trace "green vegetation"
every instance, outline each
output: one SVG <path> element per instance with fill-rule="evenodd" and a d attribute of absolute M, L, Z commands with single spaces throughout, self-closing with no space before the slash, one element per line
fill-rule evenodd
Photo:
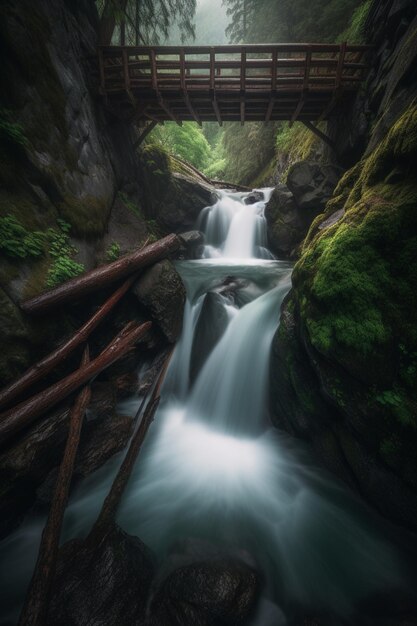
<path fill-rule="evenodd" d="M 417 370 L 417 331 L 415 327 L 417 268 L 417 214 L 415 209 L 417 202 L 416 161 L 417 151 L 417 106 L 413 105 L 406 111 L 375 150 L 341 179 L 332 200 L 328 203 L 325 216 L 317 217 L 304 244 L 301 258 L 295 267 L 293 277 L 298 311 L 311 343 L 317 351 L 359 379 L 370 377 L 377 382 L 368 397 L 369 410 L 385 416 L 388 425 L 394 420 L 400 428 L 417 428 L 415 374 Z M 317 226 L 326 216 L 341 208 L 346 212 L 343 218 L 333 225 L 320 231 Z M 373 371 L 366 371 L 366 359 L 372 359 Z M 388 454 L 388 443 L 380 453 Z M 391 385 L 386 385 L 387 375 L 392 381 Z"/>
<path fill-rule="evenodd" d="M 352 44 L 361 44 L 365 43 L 365 24 L 372 4 L 372 0 L 366 0 L 355 9 L 350 20 L 349 26 L 338 36 L 337 41 L 343 42 L 347 41 Z"/>
<path fill-rule="evenodd" d="M 9 142 L 16 145 L 25 147 L 28 143 L 27 137 L 25 136 L 23 128 L 21 124 L 11 121 L 11 112 L 3 107 L 0 107 L 0 136 L 3 141 Z"/>
<path fill-rule="evenodd" d="M 43 233 L 39 231 L 30 232 L 21 224 L 17 218 L 12 215 L 7 215 L 0 218 L 0 250 L 9 257 L 16 257 L 20 258 L 35 257 L 41 256 L 45 250 L 45 237 Z"/>
<path fill-rule="evenodd" d="M 167 37 L 171 26 L 176 23 L 181 35 L 182 39 L 194 36 L 194 26 L 193 21 L 196 5 L 196 0 L 127 0 L 125 12 L 122 12 L 118 4 L 112 0 L 95 0 L 100 15 L 109 17 L 114 16 L 118 25 L 122 18 L 126 18 L 126 43 L 132 45 L 136 44 L 136 31 L 139 31 L 140 43 L 151 44 L 159 43 L 160 39 Z M 113 43 L 119 44 L 119 30 L 117 29 L 114 35 Z"/>
<path fill-rule="evenodd" d="M 200 170 L 204 170 L 209 163 L 211 149 L 202 129 L 195 122 L 188 122 L 180 126 L 170 121 L 163 126 L 157 126 L 148 137 L 147 144 L 160 146 L 166 151 L 189 162 Z"/>
<path fill-rule="evenodd" d="M 0 218 L 0 249 L 7 257 L 25 259 L 32 257 L 45 257 L 49 260 L 50 264 L 46 279 L 46 286 L 50 288 L 62 282 L 83 272 L 85 268 L 82 264 L 75 262 L 72 257 L 78 252 L 71 244 L 68 234 L 71 226 L 61 219 L 57 219 L 58 229 L 50 228 L 45 232 L 27 230 L 15 216 L 7 215 Z"/>
<path fill-rule="evenodd" d="M 112 242 L 106 252 L 106 260 L 110 262 L 118 259 L 120 255 L 120 245 L 116 242 Z"/>

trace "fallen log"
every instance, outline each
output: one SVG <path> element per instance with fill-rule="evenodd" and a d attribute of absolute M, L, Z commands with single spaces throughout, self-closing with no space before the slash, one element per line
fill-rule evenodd
<path fill-rule="evenodd" d="M 136 279 L 136 274 L 127 279 L 112 295 L 76 333 L 68 340 L 29 369 L 18 379 L 5 388 L 0 391 L 0 409 L 8 406 L 13 400 L 21 395 L 36 382 L 51 372 L 54 368 L 68 357 L 76 348 L 87 340 L 92 332 L 114 307 L 132 285 Z"/>
<path fill-rule="evenodd" d="M 40 626 L 44 624 L 48 607 L 51 588 L 55 573 L 61 530 L 72 478 L 75 460 L 79 444 L 81 431 L 84 415 L 91 398 L 91 388 L 87 385 L 79 393 L 71 410 L 68 436 L 62 461 L 60 466 L 50 509 L 42 535 L 37 561 L 19 621 L 19 626 Z M 87 345 L 82 358 L 81 367 L 85 366 L 89 361 L 89 351 Z"/>
<path fill-rule="evenodd" d="M 160 401 L 160 391 L 173 351 L 173 349 L 165 359 L 139 425 L 132 439 L 127 453 L 114 480 L 110 490 L 104 502 L 99 515 L 86 541 L 99 543 L 114 522 L 118 506 L 131 474 L 138 455 L 150 426 L 153 420 Z M 137 418 L 142 413 L 142 409 L 146 399 L 141 404 L 138 411 Z"/>
<path fill-rule="evenodd" d="M 127 276 L 164 258 L 182 246 L 177 235 L 171 234 L 158 241 L 108 264 L 101 266 L 72 279 L 56 287 L 22 303 L 20 308 L 27 313 L 38 314 L 58 305 L 75 300 L 109 285 Z"/>
<path fill-rule="evenodd" d="M 225 181 L 221 181 L 213 179 L 210 181 L 213 186 L 222 188 L 226 188 L 234 190 L 243 191 L 251 191 L 253 190 L 249 187 Z"/>
<path fill-rule="evenodd" d="M 128 350 L 133 347 L 134 343 L 144 336 L 152 326 L 151 322 L 147 322 L 141 325 L 137 325 L 131 322 L 119 333 L 97 357 L 60 381 L 54 384 L 45 390 L 22 402 L 15 407 L 0 414 L 0 445 L 6 442 L 21 430 L 30 424 L 38 417 L 67 397 L 71 393 L 101 372 L 120 358 L 125 355 Z"/>

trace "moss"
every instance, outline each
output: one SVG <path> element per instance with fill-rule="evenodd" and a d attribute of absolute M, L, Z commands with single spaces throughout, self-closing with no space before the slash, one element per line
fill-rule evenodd
<path fill-rule="evenodd" d="M 103 235 L 106 229 L 111 207 L 106 197 L 100 198 L 92 196 L 86 196 L 82 198 L 70 197 L 66 197 L 58 206 L 59 213 L 62 218 L 71 225 L 73 236 L 89 239 L 97 238 Z"/>
<path fill-rule="evenodd" d="M 294 270 L 293 279 L 300 316 L 312 346 L 325 358 L 342 366 L 359 379 L 373 378 L 379 382 L 370 402 L 371 409 L 404 427 L 415 428 L 416 401 L 415 374 L 417 370 L 417 330 L 415 325 L 417 270 L 417 182 L 416 178 L 417 146 L 417 109 L 413 105 L 401 117 L 376 149 L 343 177 L 326 209 L 326 215 L 342 208 L 346 212 L 338 222 L 322 231 L 317 230 L 318 220 L 312 227 L 303 248 L 302 255 Z M 366 372 L 366 361 L 371 362 L 375 372 Z M 328 390 L 337 403 L 337 388 Z M 382 386 L 387 378 L 392 378 L 392 387 Z"/>
<path fill-rule="evenodd" d="M 156 241 L 162 237 L 162 233 L 158 223 L 155 219 L 145 217 L 140 207 L 135 203 L 131 201 L 125 193 L 119 192 L 119 197 L 123 202 L 127 208 L 129 208 L 132 212 L 143 220 L 146 226 L 149 242 L 152 243 Z"/>
<path fill-rule="evenodd" d="M 116 242 L 112 242 L 108 248 L 106 252 L 106 260 L 110 262 L 114 261 L 118 259 L 120 255 L 120 245 Z"/>

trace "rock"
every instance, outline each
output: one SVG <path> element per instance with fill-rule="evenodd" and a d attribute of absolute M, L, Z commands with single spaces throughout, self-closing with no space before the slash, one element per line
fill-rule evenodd
<path fill-rule="evenodd" d="M 302 210 L 314 210 L 316 216 L 323 211 L 335 188 L 342 173 L 341 169 L 333 165 L 324 165 L 307 161 L 301 161 L 293 165 L 290 169 L 288 173 L 286 182 L 287 186 L 294 196 L 295 201 L 298 207 Z"/>
<path fill-rule="evenodd" d="M 259 191 L 253 191 L 253 192 L 249 194 L 245 199 L 244 197 L 244 203 L 247 205 L 255 204 L 257 202 L 262 201 L 264 200 L 264 196 L 263 192 Z"/>
<path fill-rule="evenodd" d="M 147 597 L 154 571 L 153 558 L 148 548 L 138 538 L 128 535 L 115 524 L 103 541 L 97 546 L 91 547 L 86 542 L 75 540 L 61 547 L 55 581 L 52 592 L 47 622 L 50 626 L 84 626 L 88 624 L 96 624 L 144 626 Z"/>
<path fill-rule="evenodd" d="M 288 258 L 293 256 L 296 247 L 302 240 L 306 233 L 306 227 L 303 223 L 301 216 L 292 194 L 285 185 L 279 185 L 274 190 L 269 201 L 266 206 L 265 213 L 267 224 L 268 243 L 273 252 L 280 258 Z"/>
<path fill-rule="evenodd" d="M 215 624 L 221 624 L 225 626 L 236 626 L 246 623 L 255 606 L 259 590 L 259 577 L 251 567 L 235 558 L 219 557 L 208 560 L 197 562 L 177 568 L 165 578 L 153 598 L 150 606 L 152 626 L 211 626 Z"/>
<path fill-rule="evenodd" d="M 191 382 L 194 382 L 198 375 L 208 356 L 219 340 L 227 327 L 229 319 L 225 306 L 225 302 L 223 297 L 217 293 L 213 292 L 208 292 L 205 297 L 197 323 L 194 338 L 191 355 L 190 370 L 190 374 Z"/>
<path fill-rule="evenodd" d="M 164 347 L 156 353 L 153 357 L 151 361 L 141 373 L 139 377 L 139 381 L 138 392 L 139 395 L 145 395 L 150 389 L 156 380 L 157 377 L 169 352 L 169 347 Z"/>
<path fill-rule="evenodd" d="M 167 259 L 156 264 L 144 272 L 144 273 L 135 283 L 132 290 L 139 301 L 148 311 L 168 341 L 172 343 L 177 340 L 181 332 L 185 301 L 186 297 L 185 290 L 181 279 L 173 264 Z"/>
<path fill-rule="evenodd" d="M 187 259 L 197 259 L 202 257 L 204 246 L 204 235 L 201 231 L 193 230 L 194 231 L 189 231 L 179 234 L 180 238 L 184 245 L 185 250 L 183 256 Z"/>
<path fill-rule="evenodd" d="M 0 455 L 0 536 L 5 536 L 22 520 L 25 514 L 36 502 L 39 494 L 40 503 L 50 502 L 56 470 L 61 461 L 68 431 L 69 417 L 69 403 L 63 405 L 47 414 L 44 419 L 40 420 L 7 450 Z M 94 383 L 92 400 L 83 425 L 79 450 L 74 471 L 74 480 L 86 475 L 97 469 L 111 457 L 125 447 L 130 437 L 134 421 L 129 417 L 117 416 L 115 410 L 115 394 L 107 383 Z"/>

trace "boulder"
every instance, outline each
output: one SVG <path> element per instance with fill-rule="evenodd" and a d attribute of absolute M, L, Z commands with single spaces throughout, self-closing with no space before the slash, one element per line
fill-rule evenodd
<path fill-rule="evenodd" d="M 196 259 L 201 258 L 203 253 L 204 247 L 204 235 L 201 231 L 195 230 L 180 233 L 180 238 L 183 244 L 184 250 L 183 257 L 187 259 Z"/>
<path fill-rule="evenodd" d="M 284 258 L 288 258 L 294 255 L 295 248 L 299 244 L 306 233 L 306 228 L 302 221 L 300 213 L 297 206 L 293 195 L 285 185 L 278 185 L 273 192 L 265 210 L 265 215 L 267 223 L 268 243 L 273 252 L 279 257 Z"/>
<path fill-rule="evenodd" d="M 211 626 L 215 624 L 221 624 L 225 626 L 236 626 L 247 623 L 248 618 L 254 610 L 259 590 L 259 578 L 255 570 L 245 563 L 233 557 L 219 557 L 185 565 L 176 569 L 167 576 L 155 594 L 150 605 L 151 615 L 150 626 Z"/>
<path fill-rule="evenodd" d="M 84 626 L 88 624 L 107 625 L 129 624 L 129 626 L 140 626 L 144 625 L 147 597 L 154 571 L 153 558 L 148 548 L 137 538 L 129 535 L 115 525 L 98 545 L 89 545 L 86 541 L 74 540 L 63 546 L 60 552 L 55 583 L 53 588 L 47 622 L 51 626 Z"/>
<path fill-rule="evenodd" d="M 34 505 L 49 502 L 55 482 L 56 471 L 61 461 L 68 431 L 70 406 L 64 402 L 60 407 L 50 412 L 33 426 L 7 450 L 0 455 L 0 536 L 5 536 L 19 524 L 28 510 Z M 83 425 L 80 446 L 74 470 L 74 481 L 96 470 L 113 455 L 125 447 L 130 437 L 133 426 L 133 418 L 116 415 L 115 395 L 110 385 L 103 383 L 94 383 L 92 400 Z"/>
<path fill-rule="evenodd" d="M 288 173 L 286 182 L 287 186 L 294 196 L 295 201 L 298 207 L 303 210 L 314 210 L 316 215 L 323 211 L 327 202 L 330 198 L 339 180 L 342 173 L 341 169 L 333 165 L 324 165 L 307 161 L 301 161 L 293 165 L 290 169 Z"/>
<path fill-rule="evenodd" d="M 195 381 L 208 356 L 227 328 L 229 318 L 224 306 L 224 298 L 216 292 L 208 292 L 205 297 L 197 323 L 194 338 L 191 355 L 190 372 L 191 382 Z"/>
<path fill-rule="evenodd" d="M 184 286 L 180 277 L 173 264 L 167 260 L 163 260 L 150 268 L 137 280 L 133 287 L 133 292 L 139 301 L 148 311 L 164 335 L 168 342 L 173 343 L 178 339 L 182 328 L 182 324 L 186 295 Z"/>
<path fill-rule="evenodd" d="M 255 204 L 256 203 L 264 200 L 264 196 L 263 192 L 259 191 L 253 191 L 253 192 L 249 194 L 245 199 L 244 197 L 244 203 L 247 205 Z"/>

